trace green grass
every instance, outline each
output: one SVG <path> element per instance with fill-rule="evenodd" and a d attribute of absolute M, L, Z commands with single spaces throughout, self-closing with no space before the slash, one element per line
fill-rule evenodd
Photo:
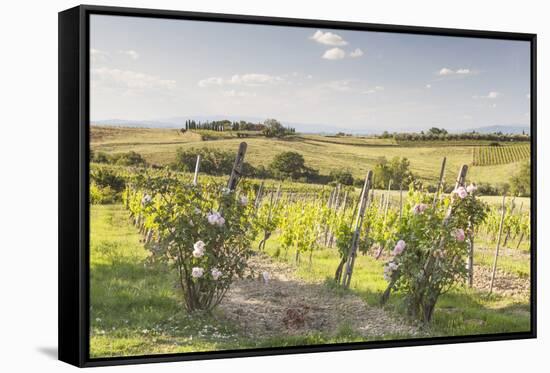
<path fill-rule="evenodd" d="M 487 142 L 480 141 L 410 142 L 397 143 L 392 139 L 380 139 L 365 137 L 345 137 L 314 135 L 299 135 L 284 139 L 270 139 L 263 137 L 237 138 L 235 133 L 227 132 L 198 131 L 194 133 L 181 134 L 177 129 L 160 129 L 105 127 L 91 126 L 91 150 L 112 153 L 135 151 L 141 154 L 150 163 L 164 165 L 174 161 L 177 148 L 208 147 L 235 152 L 240 141 L 246 141 L 248 145 L 246 158 L 253 166 L 268 165 L 276 154 L 285 151 L 296 151 L 303 155 L 307 165 L 320 170 L 321 174 L 328 174 L 334 170 L 349 169 L 356 178 L 363 178 L 367 171 L 373 169 L 381 157 L 406 157 L 411 161 L 411 170 L 424 180 L 434 182 L 439 176 L 439 171 L 442 158 L 447 156 L 446 180 L 454 180 L 462 164 L 472 164 L 473 150 Z M 469 180 L 494 184 L 508 181 L 521 164 L 517 162 L 502 165 L 471 167 L 468 176 Z M 211 142 L 202 140 L 211 138 Z"/>
<path fill-rule="evenodd" d="M 188 314 L 182 308 L 175 282 L 169 271 L 162 264 L 149 262 L 147 253 L 142 244 L 137 229 L 130 224 L 127 213 L 121 205 L 92 205 L 91 210 L 91 305 L 90 313 L 91 327 L 90 357 L 128 356 L 150 354 L 307 345 L 361 341 L 365 340 L 348 324 L 343 323 L 333 335 L 314 333 L 298 336 L 277 335 L 269 337 L 255 336 L 251 339 L 245 332 L 226 320 L 216 310 L 212 315 Z M 501 332 L 525 331 L 529 329 L 529 305 L 527 300 L 506 298 L 495 296 L 488 297 L 464 288 L 442 297 L 438 304 L 433 325 L 426 330 L 426 336 L 479 334 Z M 358 256 L 350 290 L 375 306 L 386 284 L 382 277 L 382 263 L 368 256 Z M 306 255 L 303 261 L 296 269 L 296 275 L 308 282 L 323 283 L 332 288 L 335 294 L 344 290 L 334 287 L 330 280 L 338 260 L 333 249 L 317 250 L 313 256 L 313 266 L 309 266 Z M 401 297 L 398 293 L 390 299 L 387 309 L 402 318 Z M 274 254 L 278 245 L 276 235 L 268 241 L 267 253 Z M 394 339 L 407 338 L 407 335 L 380 335 L 368 340 Z M 288 253 L 288 261 L 293 257 L 293 253 Z M 281 256 L 275 260 L 286 260 Z"/>
<path fill-rule="evenodd" d="M 121 205 L 92 206 L 91 217 L 91 357 L 119 356 L 175 352 L 203 351 L 217 349 L 220 344 L 226 344 L 234 338 L 235 332 L 231 325 L 221 323 L 211 316 L 187 315 L 183 310 L 174 288 L 174 279 L 162 265 L 147 262 L 147 253 L 140 242 L 137 230 L 129 223 L 127 214 Z"/>
<path fill-rule="evenodd" d="M 365 340 L 346 325 L 342 325 L 335 335 L 316 333 L 298 336 L 248 337 L 245 332 L 221 317 L 216 311 L 210 315 L 185 313 L 181 305 L 173 277 L 162 265 L 148 262 L 148 253 L 143 247 L 136 229 L 129 222 L 126 210 L 120 205 L 92 205 L 91 210 L 91 305 L 90 314 L 91 328 L 90 357 L 136 356 L 147 354 L 175 353 L 220 350 L 307 345 L 361 341 Z M 397 336 L 380 336 L 371 339 L 407 338 Z"/>

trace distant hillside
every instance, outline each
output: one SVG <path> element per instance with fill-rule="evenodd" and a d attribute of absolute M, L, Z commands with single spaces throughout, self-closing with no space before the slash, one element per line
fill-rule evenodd
<path fill-rule="evenodd" d="M 198 122 L 217 121 L 223 120 L 238 121 L 242 120 L 253 123 L 263 123 L 266 118 L 252 117 L 245 116 L 241 117 L 226 115 L 192 115 L 190 116 L 183 116 L 140 121 L 138 120 L 113 119 L 92 121 L 92 125 L 130 127 L 147 128 L 180 128 L 184 127 L 187 120 L 193 120 Z M 335 134 L 339 132 L 349 133 L 357 135 L 367 135 L 380 134 L 383 130 L 375 130 L 367 128 L 361 129 L 355 129 L 332 125 L 313 123 L 300 123 L 281 120 L 283 125 L 295 128 L 297 132 L 315 134 Z M 530 134 L 530 130 L 529 126 L 521 125 L 495 125 L 461 130 L 448 130 L 452 133 L 465 133 L 473 131 L 484 134 L 496 133 L 500 132 L 504 134 Z M 416 133 L 427 129 L 417 128 L 408 128 L 410 129 L 396 131 L 406 133 Z M 387 129 L 390 133 L 395 131 Z"/>
<path fill-rule="evenodd" d="M 198 122 L 217 121 L 223 120 L 238 121 L 242 120 L 253 123 L 263 123 L 266 118 L 244 116 L 240 117 L 227 115 L 192 115 L 190 116 L 182 116 L 140 121 L 136 120 L 114 119 L 92 121 L 92 125 L 109 126 L 133 127 L 144 128 L 142 127 L 152 128 L 180 128 L 184 127 L 187 120 L 193 120 Z M 326 124 L 308 123 L 298 123 L 281 120 L 282 125 L 294 128 L 301 133 L 330 134 L 334 134 L 339 132 L 354 133 L 360 133 L 356 130 Z M 359 132 L 362 134 L 373 133 L 373 132 L 367 130 Z"/>
<path fill-rule="evenodd" d="M 490 126 L 475 128 L 463 131 L 461 132 L 471 132 L 473 131 L 484 134 L 495 133 L 499 132 L 505 134 L 522 134 L 524 133 L 530 135 L 530 127 L 522 125 L 512 125 L 508 126 L 504 125 L 494 125 Z"/>

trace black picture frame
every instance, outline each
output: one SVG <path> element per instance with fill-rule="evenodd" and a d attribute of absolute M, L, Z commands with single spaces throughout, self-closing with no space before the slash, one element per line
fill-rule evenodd
<path fill-rule="evenodd" d="M 163 10 L 81 5 L 59 13 L 59 165 L 59 300 L 59 360 L 81 367 L 242 357 L 410 346 L 536 338 L 537 311 L 536 292 L 537 264 L 536 251 L 536 209 L 537 193 L 536 189 L 537 149 L 536 34 L 376 24 L 349 22 L 205 13 Z M 531 126 L 531 212 L 531 327 L 529 332 L 489 334 L 468 336 L 423 338 L 403 340 L 255 349 L 155 355 L 90 359 L 89 354 L 89 206 L 88 202 L 89 182 L 89 63 L 89 19 L 91 14 L 146 17 L 240 23 L 384 32 L 514 40 L 528 41 L 531 47 Z"/>

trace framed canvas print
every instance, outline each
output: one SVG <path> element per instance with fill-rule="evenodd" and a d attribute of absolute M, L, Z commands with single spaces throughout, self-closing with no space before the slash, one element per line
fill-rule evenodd
<path fill-rule="evenodd" d="M 80 6 L 59 13 L 59 358 L 73 365 L 92 366 L 530 338 L 536 337 L 536 35 L 528 34 L 91 6 Z"/>

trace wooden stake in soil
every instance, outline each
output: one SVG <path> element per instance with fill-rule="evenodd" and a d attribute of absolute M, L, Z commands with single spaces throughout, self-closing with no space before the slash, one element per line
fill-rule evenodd
<path fill-rule="evenodd" d="M 400 184 L 399 198 L 400 198 L 399 219 L 400 220 L 402 219 L 403 201 L 403 193 L 402 184 Z"/>
<path fill-rule="evenodd" d="M 260 185 L 257 193 L 256 198 L 254 205 L 254 209 L 256 210 L 259 208 L 262 196 L 263 189 L 264 183 L 264 181 L 262 181 Z"/>
<path fill-rule="evenodd" d="M 443 181 L 446 163 L 446 157 L 444 157 L 442 161 L 439 179 L 436 190 L 434 195 L 433 206 L 434 207 L 435 207 Z"/>
<path fill-rule="evenodd" d="M 361 196 L 359 203 L 359 208 L 355 222 L 354 231 L 350 248 L 348 252 L 346 267 L 343 279 L 342 280 L 342 284 L 345 288 L 349 288 L 353 271 L 353 268 L 357 252 L 362 224 L 369 195 L 369 191 L 371 187 L 372 175 L 372 171 L 369 171 L 366 176 Z"/>
<path fill-rule="evenodd" d="M 491 279 L 489 291 L 489 296 L 492 292 L 496 271 L 497 263 L 499 252 L 502 233 L 503 229 L 503 225 L 506 212 L 505 199 L 506 201 L 506 196 L 504 193 L 502 204 L 502 210 L 498 236 L 493 265 L 491 277 Z"/>
<path fill-rule="evenodd" d="M 243 166 L 245 153 L 246 153 L 247 145 L 245 142 L 241 142 L 239 147 L 230 177 L 228 181 L 227 188 L 232 191 L 236 189 L 239 179 L 242 174 L 242 170 Z"/>
<path fill-rule="evenodd" d="M 193 182 L 193 185 L 197 185 L 198 181 L 198 177 L 200 166 L 201 156 L 200 154 L 198 155 L 197 156 L 195 170 Z"/>

